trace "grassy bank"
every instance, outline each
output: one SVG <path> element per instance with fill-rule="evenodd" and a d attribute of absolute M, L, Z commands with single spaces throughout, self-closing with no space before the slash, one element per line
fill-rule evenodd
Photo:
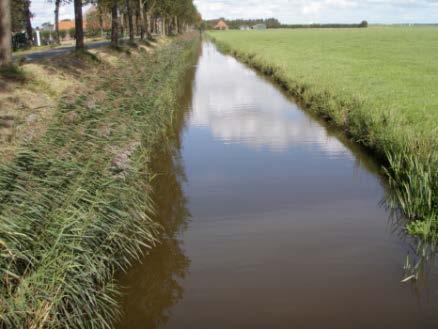
<path fill-rule="evenodd" d="M 22 142 L 14 158 L 0 168 L 0 264 L 1 272 L 0 327 L 13 328 L 107 328 L 118 312 L 113 297 L 117 292 L 113 280 L 114 272 L 126 266 L 146 249 L 156 245 L 160 226 L 151 219 L 153 208 L 150 183 L 154 173 L 150 171 L 151 152 L 163 139 L 171 124 L 176 107 L 178 85 L 190 62 L 196 43 L 193 38 L 179 38 L 150 52 L 140 49 L 119 52 L 108 50 L 99 53 L 97 57 L 87 54 L 71 55 L 49 65 L 50 71 L 65 70 L 76 76 L 76 82 L 64 95 L 40 137 L 31 143 Z M 73 67 L 63 67 L 73 61 L 76 72 L 69 72 Z"/>
<path fill-rule="evenodd" d="M 438 83 L 438 43 L 436 27 L 400 28 L 346 29 L 282 30 L 209 32 L 209 36 L 224 50 L 271 76 L 309 109 L 324 117 L 343 129 L 354 140 L 374 151 L 384 161 L 393 193 L 389 201 L 397 205 L 411 221 L 408 225 L 409 232 L 424 237 L 436 236 L 438 231 L 438 97 L 437 89 Z"/>

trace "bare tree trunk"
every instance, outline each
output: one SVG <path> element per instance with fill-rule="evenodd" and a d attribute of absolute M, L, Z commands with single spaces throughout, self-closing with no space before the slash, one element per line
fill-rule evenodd
<path fill-rule="evenodd" d="M 120 18 L 119 16 L 120 23 L 121 37 L 124 38 L 125 34 L 125 27 L 124 20 L 124 16 L 123 12 L 121 13 L 120 14 Z"/>
<path fill-rule="evenodd" d="M 56 41 L 59 45 L 61 42 L 60 38 L 59 25 L 59 14 L 60 4 L 61 0 L 56 0 L 55 3 L 55 12 L 54 10 L 55 18 L 55 31 Z"/>
<path fill-rule="evenodd" d="M 112 18 L 111 37 L 111 46 L 114 47 L 118 47 L 119 32 L 118 11 L 118 7 L 117 0 L 113 0 L 111 13 L 112 11 Z"/>
<path fill-rule="evenodd" d="M 174 18 L 170 17 L 168 23 L 167 21 L 166 30 L 166 35 L 171 36 L 169 35 L 173 34 L 173 19 Z"/>
<path fill-rule="evenodd" d="M 26 19 L 26 32 L 28 40 L 28 45 L 31 46 L 32 46 L 33 42 L 33 32 L 31 20 L 30 3 L 30 1 L 27 1 L 25 5 L 24 14 L 24 15 Z"/>
<path fill-rule="evenodd" d="M 149 13 L 147 11 L 146 16 L 146 23 L 145 21 L 146 29 L 146 34 L 148 39 L 152 39 L 152 26 L 153 28 L 151 17 Z"/>
<path fill-rule="evenodd" d="M 75 28 L 76 46 L 76 50 L 81 50 L 85 48 L 84 43 L 84 34 L 83 25 L 82 4 L 82 0 L 74 0 L 75 21 Z"/>
<path fill-rule="evenodd" d="M 11 34 L 11 21 L 10 0 L 1 0 L 0 3 L 0 66 L 6 66 L 12 64 Z"/>
<path fill-rule="evenodd" d="M 136 11 L 135 16 L 134 27 L 135 35 L 140 35 L 139 17 L 139 13 L 137 12 Z"/>
<path fill-rule="evenodd" d="M 101 5 L 98 5 L 98 12 L 99 22 L 100 34 L 103 39 L 104 36 L 104 29 L 103 14 Z"/>
<path fill-rule="evenodd" d="M 143 0 L 139 0 L 139 6 L 140 24 L 140 39 L 143 40 L 144 40 L 145 34 L 145 22 L 144 9 L 144 5 Z"/>
<path fill-rule="evenodd" d="M 130 5 L 130 0 L 126 0 L 126 6 L 128 19 L 129 33 L 129 39 L 130 43 L 134 43 L 134 33 L 133 18 L 131 4 Z"/>

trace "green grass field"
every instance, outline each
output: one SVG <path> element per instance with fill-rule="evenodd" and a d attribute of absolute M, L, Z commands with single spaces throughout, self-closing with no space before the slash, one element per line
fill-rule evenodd
<path fill-rule="evenodd" d="M 310 109 L 327 118 L 343 129 L 355 140 L 374 150 L 388 164 L 388 171 L 397 201 L 411 219 L 430 219 L 415 227 L 415 233 L 424 234 L 436 230 L 438 207 L 438 168 L 437 164 L 438 150 L 438 27 L 373 27 L 365 29 L 315 29 L 209 32 L 209 34 L 223 50 L 230 52 L 245 62 L 272 76 Z"/>

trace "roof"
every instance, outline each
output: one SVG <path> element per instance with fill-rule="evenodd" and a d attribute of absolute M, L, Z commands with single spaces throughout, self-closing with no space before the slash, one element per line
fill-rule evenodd
<path fill-rule="evenodd" d="M 59 21 L 59 30 L 69 30 L 75 28 L 75 22 L 74 20 L 66 19 L 64 20 Z M 85 18 L 83 21 L 83 26 L 85 30 L 87 27 L 87 22 Z"/>
<path fill-rule="evenodd" d="M 59 30 L 68 30 L 74 28 L 75 28 L 75 22 L 72 20 L 63 20 L 59 22 Z"/>
<path fill-rule="evenodd" d="M 228 25 L 222 20 L 221 20 L 216 24 L 215 28 L 228 28 Z"/>

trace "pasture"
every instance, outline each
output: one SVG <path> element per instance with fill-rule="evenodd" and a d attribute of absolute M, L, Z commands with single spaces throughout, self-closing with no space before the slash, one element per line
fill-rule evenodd
<path fill-rule="evenodd" d="M 438 27 L 372 27 L 365 29 L 288 29 L 257 31 L 245 31 L 209 32 L 210 37 L 224 50 L 271 76 L 309 109 L 328 119 L 341 128 L 354 140 L 374 151 L 386 163 L 391 185 L 396 192 L 395 197 L 408 217 L 415 220 L 427 219 L 426 223 L 435 222 L 438 208 L 437 194 L 438 186 L 437 148 L 438 144 L 438 52 Z M 423 229 L 419 229 L 417 224 L 415 231 L 420 234 L 430 234 L 435 225 L 422 225 Z"/>

